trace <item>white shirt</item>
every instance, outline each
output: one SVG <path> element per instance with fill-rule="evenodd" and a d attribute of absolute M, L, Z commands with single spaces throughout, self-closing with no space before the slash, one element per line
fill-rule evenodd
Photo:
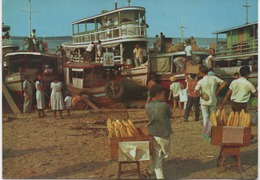
<path fill-rule="evenodd" d="M 186 46 L 185 50 L 186 56 L 191 56 L 191 52 L 192 48 L 189 44 L 188 46 Z"/>
<path fill-rule="evenodd" d="M 66 96 L 64 100 L 64 101 L 66 104 L 66 108 L 72 107 L 71 106 L 71 99 L 73 99 L 69 96 Z"/>
<path fill-rule="evenodd" d="M 91 52 L 92 52 L 94 45 L 95 44 L 89 44 L 87 48 L 86 47 L 86 51 Z"/>
<path fill-rule="evenodd" d="M 224 81 L 219 78 L 215 76 L 211 76 L 207 75 L 200 80 L 198 82 L 195 88 L 195 91 L 198 91 L 202 93 L 206 93 L 209 97 L 209 99 L 210 100 L 206 101 L 201 98 L 200 99 L 200 103 L 203 105 L 215 105 L 217 102 L 216 92 L 218 85 L 222 84 Z"/>
<path fill-rule="evenodd" d="M 229 88 L 232 92 L 230 100 L 239 103 L 247 103 L 249 101 L 251 93 L 255 93 L 256 91 L 254 85 L 245 78 L 243 77 L 238 78 L 240 79 L 234 80 L 232 81 L 229 87 Z"/>
<path fill-rule="evenodd" d="M 204 64 L 207 68 L 211 68 L 212 67 L 211 63 L 212 55 L 209 55 L 208 57 L 203 60 L 203 66 Z"/>
<path fill-rule="evenodd" d="M 173 93 L 173 97 L 175 97 L 179 96 L 179 91 L 181 90 L 181 86 L 179 82 L 173 82 L 170 86 L 170 91 L 171 89 Z"/>

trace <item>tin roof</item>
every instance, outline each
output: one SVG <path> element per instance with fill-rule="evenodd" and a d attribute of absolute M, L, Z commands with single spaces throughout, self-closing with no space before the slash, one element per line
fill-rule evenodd
<path fill-rule="evenodd" d="M 219 34 L 226 33 L 232 30 L 242 28 L 249 26 L 251 26 L 257 24 L 258 24 L 257 20 L 256 22 L 252 22 L 252 23 L 245 24 L 238 26 L 233 27 L 221 30 L 213 32 L 211 33 L 214 34 Z"/>

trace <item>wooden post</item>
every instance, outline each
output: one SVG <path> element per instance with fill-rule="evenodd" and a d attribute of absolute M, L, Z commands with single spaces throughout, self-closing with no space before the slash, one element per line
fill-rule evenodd
<path fill-rule="evenodd" d="M 9 105 L 14 113 L 21 113 L 21 112 L 14 101 L 5 85 L 3 83 L 2 85 L 2 90 L 5 97 Z"/>

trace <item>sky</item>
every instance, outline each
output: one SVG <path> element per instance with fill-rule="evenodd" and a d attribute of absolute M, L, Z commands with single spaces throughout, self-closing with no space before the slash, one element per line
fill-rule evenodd
<path fill-rule="evenodd" d="M 146 11 L 146 19 L 149 26 L 147 31 L 148 37 L 153 37 L 161 32 L 162 32 L 168 37 L 181 37 L 180 28 L 179 28 L 181 24 L 186 27 L 184 30 L 184 37 L 188 37 L 192 36 L 197 37 L 205 37 L 214 38 L 213 32 L 220 30 L 245 24 L 246 20 L 246 8 L 242 6 L 246 5 L 246 0 L 131 0 L 131 6 L 138 6 L 145 7 Z M 31 28 L 37 30 L 37 36 L 41 37 L 64 36 L 72 36 L 72 31 L 71 22 L 101 13 L 102 10 L 113 10 L 115 0 L 31 0 L 31 10 L 35 10 L 31 14 Z M 29 0 L 2 0 L 2 22 L 6 25 L 11 26 L 10 36 L 28 36 L 29 32 L 28 19 L 28 12 L 25 11 L 29 9 Z M 258 0 L 248 0 L 248 5 L 251 6 L 248 10 L 248 23 L 258 21 Z M 116 0 L 119 7 L 129 6 L 127 0 Z"/>

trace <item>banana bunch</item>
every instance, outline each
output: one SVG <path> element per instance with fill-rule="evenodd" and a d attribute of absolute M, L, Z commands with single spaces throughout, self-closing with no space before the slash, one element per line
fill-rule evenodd
<path fill-rule="evenodd" d="M 109 138 L 130 137 L 136 137 L 140 136 L 140 135 L 137 128 L 133 123 L 131 120 L 126 120 L 128 121 L 122 120 L 117 120 L 113 121 L 110 119 L 108 119 L 107 122 L 107 126 L 109 134 Z"/>
<path fill-rule="evenodd" d="M 218 109 L 215 115 L 214 111 L 213 113 L 212 111 L 210 115 L 210 120 L 214 126 L 225 126 L 242 127 L 249 127 L 251 122 L 250 115 L 249 113 L 245 113 L 242 109 L 240 113 L 232 111 L 229 116 L 227 120 L 226 117 L 226 113 L 224 109 L 222 111 Z"/>

